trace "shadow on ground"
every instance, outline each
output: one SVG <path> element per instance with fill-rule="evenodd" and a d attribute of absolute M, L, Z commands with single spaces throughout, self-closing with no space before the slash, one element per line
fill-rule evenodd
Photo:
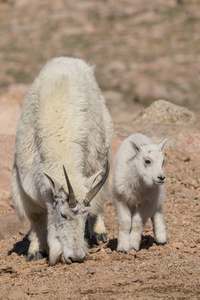
<path fill-rule="evenodd" d="M 20 256 L 23 255 L 27 256 L 29 245 L 30 243 L 28 239 L 28 233 L 23 239 L 23 240 L 18 242 L 14 244 L 12 249 L 8 251 L 8 255 L 12 255 L 10 254 L 15 253 Z"/>

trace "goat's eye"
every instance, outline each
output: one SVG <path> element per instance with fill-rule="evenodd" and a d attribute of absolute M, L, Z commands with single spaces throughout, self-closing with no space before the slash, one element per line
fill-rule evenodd
<path fill-rule="evenodd" d="M 69 203 L 69 197 L 62 199 L 61 203 L 64 205 L 65 203 Z"/>
<path fill-rule="evenodd" d="M 61 216 L 66 219 L 68 219 L 66 214 L 65 214 L 61 212 Z"/>
<path fill-rule="evenodd" d="M 146 165 L 150 165 L 151 164 L 151 160 L 149 159 L 145 159 L 145 163 Z"/>

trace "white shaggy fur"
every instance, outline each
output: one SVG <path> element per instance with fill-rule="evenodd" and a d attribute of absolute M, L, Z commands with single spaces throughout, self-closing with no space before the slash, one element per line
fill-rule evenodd
<path fill-rule="evenodd" d="M 166 243 L 167 237 L 162 210 L 162 207 L 166 197 L 164 184 L 165 180 L 163 169 L 164 156 L 162 150 L 167 139 L 158 145 L 154 144 L 149 138 L 141 134 L 136 133 L 125 139 L 121 145 L 116 155 L 114 162 L 113 187 L 113 201 L 116 209 L 116 213 L 118 221 L 118 244 L 117 251 L 125 253 L 132 248 L 138 251 L 140 246 L 142 232 L 145 224 L 148 218 L 152 218 L 154 232 L 157 243 L 162 244 Z"/>
<path fill-rule="evenodd" d="M 105 101 L 95 80 L 93 69 L 80 59 L 61 57 L 48 62 L 34 82 L 25 100 L 17 128 L 15 147 L 15 158 L 11 180 L 12 202 L 18 213 L 20 219 L 28 218 L 31 222 L 29 254 L 37 258 L 38 252 L 50 252 L 50 263 L 54 263 L 64 256 L 66 261 L 71 257 L 76 256 L 76 251 L 83 252 L 79 256 L 84 257 L 84 248 L 82 244 L 85 224 L 90 208 L 85 206 L 83 202 L 87 193 L 100 173 L 105 171 L 107 162 L 110 158 L 110 144 L 112 133 L 112 122 Z M 58 229 L 67 225 L 59 224 L 59 217 L 55 215 L 60 213 L 58 208 L 68 196 L 68 191 L 63 171 L 64 164 L 78 203 L 75 213 L 71 208 L 69 220 L 76 218 L 72 229 L 68 225 L 68 242 L 64 242 L 58 233 Z M 95 234 L 101 235 L 106 232 L 104 224 L 103 205 L 107 195 L 107 183 L 104 186 L 91 202 L 91 213 L 89 221 L 90 235 Z M 65 247 L 71 248 L 70 255 L 65 255 Z M 52 183 L 48 178 L 45 173 L 52 179 Z M 76 239 L 75 244 L 71 241 Z M 81 245 L 77 246 L 80 241 Z"/>

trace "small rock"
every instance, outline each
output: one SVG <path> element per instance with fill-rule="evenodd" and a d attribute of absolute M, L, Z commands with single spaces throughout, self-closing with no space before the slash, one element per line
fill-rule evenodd
<path fill-rule="evenodd" d="M 176 243 L 171 244 L 172 247 L 177 249 L 181 249 L 184 248 L 184 244 L 180 242 L 176 242 Z"/>
<path fill-rule="evenodd" d="M 197 252 L 196 248 L 188 248 L 183 251 L 187 253 L 193 254 Z"/>
<path fill-rule="evenodd" d="M 106 248 L 106 252 L 107 254 L 111 254 L 112 252 L 113 251 L 109 248 Z"/>
<path fill-rule="evenodd" d="M 107 251 L 103 248 L 101 248 L 100 251 L 104 253 L 105 252 Z"/>
<path fill-rule="evenodd" d="M 0 270 L 0 274 L 3 273 L 11 273 L 9 274 L 17 273 L 17 271 L 13 268 L 11 268 L 13 267 L 8 265 L 4 265 L 2 266 L 1 266 Z"/>
<path fill-rule="evenodd" d="M 46 294 L 49 293 L 49 288 L 47 286 L 43 285 L 43 286 L 35 288 L 34 286 L 30 286 L 28 289 L 27 294 L 30 295 Z"/>
<path fill-rule="evenodd" d="M 136 277 L 132 279 L 132 282 L 136 282 L 140 281 L 138 277 Z"/>
<path fill-rule="evenodd" d="M 182 152 L 179 152 L 177 156 L 176 157 L 177 159 L 184 162 L 188 162 L 191 161 L 190 155 L 189 157 L 186 153 Z"/>

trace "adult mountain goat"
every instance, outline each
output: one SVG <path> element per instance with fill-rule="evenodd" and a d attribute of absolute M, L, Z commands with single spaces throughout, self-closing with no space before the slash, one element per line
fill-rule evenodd
<path fill-rule="evenodd" d="M 167 139 L 163 141 L 158 145 L 153 143 L 149 138 L 141 134 L 136 133 L 125 139 L 119 149 L 115 157 L 114 163 L 113 186 L 113 199 L 116 211 L 118 222 L 118 244 L 117 251 L 125 253 L 132 248 L 137 251 L 139 250 L 142 233 L 145 223 L 149 217 L 152 219 L 155 237 L 158 244 L 165 244 L 167 240 L 166 230 L 162 211 L 162 207 L 165 200 L 165 188 L 164 184 L 165 180 L 165 176 L 163 171 L 164 155 L 162 151 Z"/>
<path fill-rule="evenodd" d="M 86 222 L 88 218 L 88 228 L 90 235 L 97 242 L 99 238 L 106 242 L 106 230 L 104 224 L 103 205 L 107 195 L 107 186 L 105 182 L 109 172 L 110 150 L 110 144 L 112 133 L 112 122 L 104 99 L 96 82 L 93 72 L 93 68 L 88 66 L 83 60 L 64 57 L 60 57 L 48 62 L 34 82 L 25 100 L 21 116 L 18 122 L 15 145 L 15 159 L 11 179 L 12 202 L 19 215 L 20 219 L 29 218 L 31 225 L 29 236 L 30 244 L 28 252 L 27 261 L 43 258 L 44 254 L 49 254 L 49 263 L 52 265 L 60 261 L 67 263 L 82 261 L 87 253 L 84 237 Z"/>

